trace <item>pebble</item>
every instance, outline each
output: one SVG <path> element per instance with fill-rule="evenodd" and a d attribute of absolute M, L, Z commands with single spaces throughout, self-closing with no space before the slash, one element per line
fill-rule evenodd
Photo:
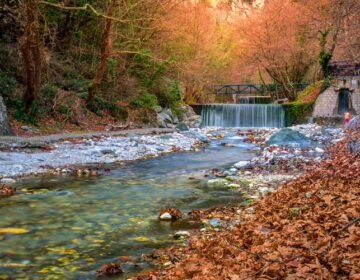
<path fill-rule="evenodd" d="M 186 237 L 190 236 L 190 233 L 187 231 L 179 231 L 174 234 L 174 238 L 175 238 L 177 239 Z"/>
<path fill-rule="evenodd" d="M 159 218 L 161 220 L 172 220 L 172 218 L 171 214 L 170 214 L 167 212 L 163 213 Z"/>

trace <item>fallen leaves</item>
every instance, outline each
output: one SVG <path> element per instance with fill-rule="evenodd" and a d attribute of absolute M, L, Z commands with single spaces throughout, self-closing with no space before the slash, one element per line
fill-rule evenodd
<path fill-rule="evenodd" d="M 242 222 L 236 224 L 221 232 L 211 231 L 194 235 L 189 239 L 189 244 L 186 248 L 174 246 L 166 250 L 168 257 L 159 257 L 157 261 L 173 263 L 156 274 L 147 275 L 148 279 L 174 280 L 179 279 L 294 279 L 360 279 L 360 163 L 359 156 L 348 151 L 346 139 L 329 148 L 330 156 L 318 164 L 305 166 L 305 174 L 298 179 L 284 184 L 274 193 L 253 204 L 246 206 L 241 217 Z M 216 211 L 212 210 L 197 210 L 190 212 L 188 216 L 201 217 Z M 360 131 L 351 135 L 353 142 L 355 135 L 360 142 Z M 246 212 L 251 206 L 252 212 Z"/>
<path fill-rule="evenodd" d="M 122 269 L 120 262 L 121 261 L 117 261 L 116 263 L 105 264 L 100 267 L 100 268 L 96 270 L 96 274 L 97 276 L 101 276 L 106 275 L 106 276 L 118 274 L 125 272 Z"/>
<path fill-rule="evenodd" d="M 3 196 L 9 196 L 15 193 L 18 190 L 15 187 L 3 185 L 0 185 L 0 195 Z"/>

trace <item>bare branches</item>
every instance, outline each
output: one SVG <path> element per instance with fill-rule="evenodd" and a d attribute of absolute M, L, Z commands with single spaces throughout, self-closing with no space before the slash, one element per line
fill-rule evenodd
<path fill-rule="evenodd" d="M 89 4 L 85 4 L 84 6 L 80 7 L 70 7 L 45 1 L 39 1 L 38 3 L 40 4 L 49 6 L 63 10 L 74 11 L 85 11 L 89 10 L 95 14 L 96 16 L 101 17 L 106 19 L 110 19 L 117 22 L 124 23 L 128 22 L 128 20 L 124 20 L 110 16 L 103 14 L 97 11 L 93 6 Z"/>

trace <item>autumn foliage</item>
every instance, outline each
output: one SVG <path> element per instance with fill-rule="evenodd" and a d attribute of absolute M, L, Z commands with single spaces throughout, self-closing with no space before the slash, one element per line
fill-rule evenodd
<path fill-rule="evenodd" d="M 360 279 L 360 253 L 360 204 L 359 200 L 360 190 L 360 163 L 359 156 L 348 152 L 345 139 L 329 149 L 331 156 L 323 161 L 319 166 L 310 166 L 302 177 L 295 181 L 287 183 L 278 188 L 277 192 L 245 208 L 242 212 L 242 221 L 222 232 L 201 233 L 191 237 L 188 248 L 183 249 L 174 247 L 169 250 L 174 264 L 155 275 L 145 279 L 295 279 Z M 360 140 L 360 133 L 356 132 L 356 137 Z"/>

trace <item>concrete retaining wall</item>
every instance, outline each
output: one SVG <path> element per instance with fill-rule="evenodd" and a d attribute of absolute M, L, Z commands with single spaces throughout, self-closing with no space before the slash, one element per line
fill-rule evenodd
<path fill-rule="evenodd" d="M 330 87 L 321 94 L 320 94 L 315 103 L 314 110 L 312 116 L 315 117 L 321 117 L 336 116 L 337 114 L 338 102 L 338 94 L 341 89 L 349 89 L 350 93 L 351 101 L 351 107 L 355 113 L 360 114 L 360 77 L 348 77 L 337 81 Z"/>

